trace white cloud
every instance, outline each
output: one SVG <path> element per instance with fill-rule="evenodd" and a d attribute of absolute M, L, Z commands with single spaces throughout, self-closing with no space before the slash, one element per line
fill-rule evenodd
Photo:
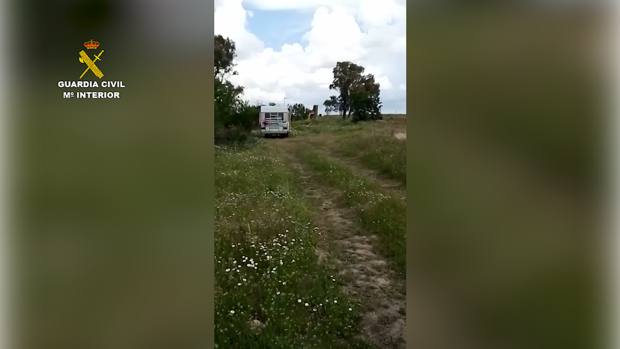
<path fill-rule="evenodd" d="M 251 102 L 259 101 L 281 103 L 287 97 L 287 103 L 321 104 L 335 91 L 328 91 L 332 78 L 332 70 L 337 61 L 351 61 L 366 67 L 366 73 L 372 73 L 381 85 L 382 99 L 398 103 L 394 108 L 404 109 L 405 89 L 405 0 L 303 0 L 295 1 L 273 0 L 245 0 L 253 6 L 254 13 L 261 10 L 301 10 L 314 12 L 309 29 L 298 42 L 289 43 L 277 48 L 265 47 L 264 43 L 247 29 L 247 19 L 253 15 L 243 7 L 242 0 L 216 0 L 215 33 L 230 37 L 236 42 L 238 54 L 237 67 L 238 75 L 233 77 L 234 82 L 245 87 L 244 97 Z"/>
<path fill-rule="evenodd" d="M 360 0 L 299 0 L 295 1 L 283 0 L 249 0 L 246 2 L 257 8 L 263 10 L 306 10 L 310 9 L 313 10 L 320 7 L 335 6 L 341 6 L 353 8 L 357 6 Z"/>
<path fill-rule="evenodd" d="M 247 31 L 246 26 L 246 18 L 247 14 L 241 5 L 242 0 L 219 0 L 220 6 L 215 8 L 214 26 L 216 34 L 220 34 L 224 36 L 233 39 L 236 43 L 239 59 L 246 59 L 251 57 L 254 52 L 258 52 L 262 50 L 264 45 L 255 35 Z"/>

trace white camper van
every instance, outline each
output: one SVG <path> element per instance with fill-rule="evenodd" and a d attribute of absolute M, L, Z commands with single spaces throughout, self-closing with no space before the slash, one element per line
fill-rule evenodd
<path fill-rule="evenodd" d="M 261 133 L 266 137 L 271 136 L 279 136 L 288 137 L 290 130 L 290 118 L 288 109 L 283 106 L 260 106 L 259 121 L 261 129 Z"/>

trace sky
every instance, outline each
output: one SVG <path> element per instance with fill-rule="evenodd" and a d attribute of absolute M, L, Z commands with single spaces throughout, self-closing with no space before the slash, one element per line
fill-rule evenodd
<path fill-rule="evenodd" d="M 214 30 L 216 35 L 220 34 L 235 41 L 238 55 L 236 62 L 238 75 L 231 78 L 232 82 L 245 87 L 244 98 L 251 103 L 259 102 L 268 103 L 287 104 L 302 103 L 310 108 L 316 103 L 323 110 L 323 101 L 338 92 L 328 89 L 333 77 L 332 70 L 338 61 L 350 61 L 366 68 L 366 73 L 372 73 L 380 84 L 384 113 L 405 113 L 406 105 L 406 21 L 405 0 L 215 0 Z"/>

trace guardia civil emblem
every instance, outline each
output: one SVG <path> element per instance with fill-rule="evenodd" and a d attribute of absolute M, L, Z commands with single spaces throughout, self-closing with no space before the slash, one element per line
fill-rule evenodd
<path fill-rule="evenodd" d="M 103 49 L 98 55 L 94 55 L 94 59 L 91 60 L 89 56 L 83 50 L 79 52 L 80 57 L 79 59 L 80 63 L 84 63 L 87 65 L 87 69 L 84 72 L 80 77 L 80 79 L 90 70 L 100 79 L 105 75 L 101 71 L 95 64 L 97 60 L 101 61 L 100 57 L 104 51 Z M 96 49 L 101 45 L 97 42 L 96 42 L 91 39 L 90 41 L 83 43 L 87 50 Z"/>

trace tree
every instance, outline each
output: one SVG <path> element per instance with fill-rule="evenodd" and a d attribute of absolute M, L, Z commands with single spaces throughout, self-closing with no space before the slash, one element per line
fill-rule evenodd
<path fill-rule="evenodd" d="M 276 106 L 276 103 L 274 102 L 269 102 L 269 106 Z"/>
<path fill-rule="evenodd" d="M 331 111 L 336 105 L 338 109 L 342 114 L 344 119 L 348 118 L 352 109 L 352 105 L 354 98 L 356 101 L 356 112 L 364 114 L 359 117 L 366 117 L 367 110 L 380 110 L 379 88 L 379 84 L 375 83 L 374 78 L 371 74 L 364 75 L 365 68 L 349 61 L 337 62 L 333 72 L 333 80 L 329 87 L 331 90 L 335 90 L 339 92 L 339 96 L 331 96 L 330 99 L 325 101 L 324 105 L 329 106 Z M 364 109 L 360 106 L 368 104 Z M 369 103 L 375 103 L 371 108 Z M 372 117 L 377 119 L 377 116 Z"/>
<path fill-rule="evenodd" d="M 339 108 L 343 113 L 343 119 L 347 118 L 347 114 L 350 108 L 351 96 L 354 88 L 358 85 L 362 78 L 365 68 L 356 64 L 346 61 L 344 62 L 337 62 L 333 70 L 333 80 L 329 87 L 330 90 L 335 90 L 339 91 L 338 102 L 339 100 Z"/>
<path fill-rule="evenodd" d="M 238 74 L 234 70 L 234 60 L 236 57 L 236 45 L 231 39 L 225 38 L 221 35 L 214 35 L 214 73 L 215 77 L 221 79 L 219 80 L 227 79 L 229 75 L 234 75 Z"/>
<path fill-rule="evenodd" d="M 324 104 L 326 114 L 330 114 L 334 112 L 339 112 L 340 110 L 340 103 L 337 96 L 330 96 L 330 98 L 324 101 L 323 106 Z"/>
<path fill-rule="evenodd" d="M 291 116 L 291 120 L 302 120 L 307 118 L 309 113 L 311 112 L 311 110 L 307 108 L 302 104 L 301 103 L 297 103 L 293 105 L 289 105 L 288 109 Z"/>
<path fill-rule="evenodd" d="M 350 109 L 353 121 L 357 122 L 362 121 L 382 119 L 382 116 L 380 111 L 381 107 L 380 94 L 380 85 L 376 83 L 373 74 L 367 74 L 357 87 L 353 91 L 351 97 L 351 104 Z"/>
<path fill-rule="evenodd" d="M 232 75 L 236 75 L 234 69 L 235 47 L 235 43 L 229 39 L 218 35 L 213 38 L 215 43 L 214 52 L 215 59 L 214 66 L 214 116 L 215 136 L 216 142 L 229 141 L 242 141 L 246 140 L 257 118 L 256 108 L 251 106 L 240 98 L 243 92 L 243 87 L 232 84 L 228 79 Z"/>

